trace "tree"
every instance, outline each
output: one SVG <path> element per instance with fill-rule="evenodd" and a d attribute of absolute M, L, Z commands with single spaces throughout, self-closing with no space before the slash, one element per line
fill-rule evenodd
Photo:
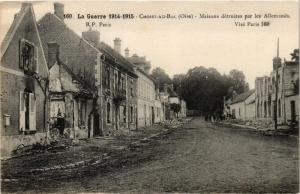
<path fill-rule="evenodd" d="M 158 85 L 160 91 L 163 91 L 164 89 L 164 85 L 167 84 L 171 84 L 172 82 L 171 78 L 169 76 L 162 68 L 158 67 L 158 68 L 153 69 L 151 75 L 155 80 L 157 85 Z"/>
<path fill-rule="evenodd" d="M 292 60 L 295 61 L 299 61 L 299 49 L 294 49 L 293 53 L 289 54 L 292 56 Z"/>
<path fill-rule="evenodd" d="M 181 109 L 181 105 L 176 103 L 171 103 L 170 105 L 170 109 L 174 111 L 175 114 L 176 112 L 176 116 L 178 119 L 178 113 L 179 113 Z"/>
<path fill-rule="evenodd" d="M 234 93 L 238 94 L 248 90 L 248 83 L 246 83 L 244 73 L 241 71 L 236 70 L 232 70 L 229 75 L 224 74 L 222 75 L 214 68 L 206 68 L 202 66 L 198 66 L 188 70 L 187 74 L 183 75 L 174 76 L 173 80 L 174 88 L 180 88 L 175 91 L 180 93 L 182 97 L 186 100 L 188 109 L 193 110 L 197 110 L 203 115 L 221 115 L 223 111 L 223 97 L 229 95 L 227 96 L 232 96 Z"/>
<path fill-rule="evenodd" d="M 182 94 L 182 82 L 184 81 L 185 77 L 185 75 L 183 74 L 176 74 L 178 75 L 174 75 L 173 78 L 172 82 L 173 82 L 174 91 L 179 95 L 181 96 Z"/>
<path fill-rule="evenodd" d="M 228 81 L 231 86 L 230 90 L 228 90 L 227 97 L 232 97 L 234 93 L 239 94 L 240 94 L 249 90 L 249 85 L 245 80 L 245 76 L 243 72 L 235 69 L 231 70 L 228 77 Z"/>
<path fill-rule="evenodd" d="M 189 109 L 198 110 L 203 114 L 208 115 L 206 114 L 220 113 L 222 112 L 223 102 L 223 96 L 226 95 L 228 88 L 227 83 L 225 77 L 220 74 L 216 69 L 212 68 L 207 69 L 201 65 L 200 67 L 196 67 L 189 70 L 185 77 L 185 78 L 182 82 L 182 96 L 186 101 Z"/>

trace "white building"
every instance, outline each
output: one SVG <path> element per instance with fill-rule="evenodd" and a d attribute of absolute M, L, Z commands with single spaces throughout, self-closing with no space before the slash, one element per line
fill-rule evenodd
<path fill-rule="evenodd" d="M 233 99 L 230 105 L 230 109 L 232 117 L 236 119 L 246 120 L 250 120 L 255 118 L 255 90 L 250 90 L 250 91 L 240 94 L 233 98 Z"/>
<path fill-rule="evenodd" d="M 162 111 L 162 106 L 161 102 L 156 93 L 155 81 L 149 74 L 151 66 L 150 62 L 146 61 L 146 57 L 140 57 L 135 54 L 131 57 L 129 57 L 129 50 L 128 47 L 125 51 L 125 57 L 132 63 L 136 66 L 136 74 L 138 75 L 137 92 L 137 127 L 145 127 L 162 121 L 163 112 Z"/>

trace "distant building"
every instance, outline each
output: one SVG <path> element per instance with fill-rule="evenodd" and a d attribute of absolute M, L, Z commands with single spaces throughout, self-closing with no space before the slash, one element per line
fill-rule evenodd
<path fill-rule="evenodd" d="M 103 105 L 101 109 L 102 121 L 102 127 L 104 135 L 113 134 L 127 133 L 131 130 L 137 130 L 137 82 L 138 76 L 135 71 L 135 66 L 128 60 L 122 56 L 120 52 L 121 42 L 121 38 L 116 38 L 114 41 L 114 48 L 112 48 L 104 42 L 96 42 L 100 40 L 98 31 L 90 30 L 82 33 L 83 38 L 90 42 L 93 45 L 102 53 L 101 60 L 101 64 L 102 72 L 100 73 L 101 87 L 101 92 L 98 94 L 101 98 L 101 104 Z"/>
<path fill-rule="evenodd" d="M 255 118 L 255 90 L 252 90 L 245 92 L 234 97 L 231 102 L 230 105 L 230 109 L 232 118 L 236 119 L 247 120 L 251 120 Z"/>
<path fill-rule="evenodd" d="M 164 91 L 159 93 L 159 98 L 161 102 L 162 106 L 162 111 L 163 115 L 162 116 L 163 120 L 170 120 L 170 109 L 169 96 L 168 92 Z"/>
<path fill-rule="evenodd" d="M 153 79 L 146 73 L 143 70 L 137 69 L 136 74 L 137 72 L 138 78 L 138 107 L 138 127 L 143 127 L 151 125 L 155 122 L 155 99 L 156 95 L 155 90 L 155 84 Z"/>
<path fill-rule="evenodd" d="M 151 65 L 150 61 L 147 61 L 145 56 L 141 57 L 140 58 L 137 54 L 133 54 L 130 58 L 129 55 L 129 50 L 127 47 L 125 50 L 125 57 L 129 60 L 135 65 L 136 65 L 137 68 L 143 71 L 147 74 L 149 74 L 150 73 Z"/>
<path fill-rule="evenodd" d="M 277 114 L 278 123 L 288 123 L 295 120 L 299 121 L 299 61 L 287 61 L 281 62 L 281 58 L 277 57 L 273 61 L 273 70 L 269 77 L 268 76 L 256 78 L 255 84 L 256 94 L 256 119 L 263 120 L 274 120 L 275 103 L 277 103 Z M 276 88 L 276 70 L 278 73 L 278 79 L 277 102 L 275 102 Z"/>
<path fill-rule="evenodd" d="M 164 106 L 164 112 L 166 120 L 178 118 L 183 118 L 187 116 L 187 113 L 186 102 L 174 91 L 173 86 L 172 84 L 165 84 L 164 88 L 164 92 L 161 92 L 161 96 L 162 102 Z M 173 108 L 174 104 L 177 105 L 179 105 L 179 111 L 177 114 Z"/>
<path fill-rule="evenodd" d="M 156 90 L 155 81 L 149 74 L 150 69 L 152 64 L 148 61 L 147 62 L 145 57 L 139 57 L 135 54 L 130 57 L 128 47 L 125 50 L 125 55 L 126 59 L 136 66 L 135 71 L 138 76 L 137 87 L 137 96 L 138 116 L 137 121 L 138 127 L 142 127 L 149 126 L 155 123 L 162 121 L 162 108 L 161 103 L 157 97 Z"/>
<path fill-rule="evenodd" d="M 163 104 L 161 100 L 159 95 L 159 91 L 157 87 L 156 91 L 155 106 L 154 105 L 155 109 L 155 117 L 154 121 L 155 123 L 159 123 L 165 120 L 164 115 L 163 108 Z"/>
<path fill-rule="evenodd" d="M 12 24 L 9 29 L 1 45 L 1 64 L 0 68 L 1 80 L 1 93 L 0 97 L 1 115 L 1 157 L 9 156 L 13 150 L 20 146 L 27 146 L 45 140 L 47 136 L 48 104 L 47 95 L 48 91 L 47 82 L 49 73 L 46 60 L 44 55 L 32 5 L 29 3 L 22 3 L 21 10 L 16 14 Z"/>
<path fill-rule="evenodd" d="M 179 115 L 180 118 L 185 118 L 187 115 L 187 110 L 186 101 L 181 98 L 181 109 Z"/>

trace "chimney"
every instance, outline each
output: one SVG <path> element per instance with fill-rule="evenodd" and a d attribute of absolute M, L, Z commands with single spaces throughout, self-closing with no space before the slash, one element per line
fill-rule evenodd
<path fill-rule="evenodd" d="M 129 58 L 129 49 L 127 47 L 125 50 L 125 57 L 128 58 Z"/>
<path fill-rule="evenodd" d="M 100 43 L 100 32 L 96 30 L 92 30 L 90 27 L 88 31 L 82 32 L 82 38 L 86 40 L 91 44 L 96 47 L 98 47 Z"/>
<path fill-rule="evenodd" d="M 49 69 L 58 61 L 59 57 L 59 45 L 55 42 L 48 42 L 48 65 Z"/>
<path fill-rule="evenodd" d="M 114 41 L 114 47 L 115 51 L 117 51 L 120 55 L 121 53 L 121 39 L 119 38 L 115 38 Z"/>
<path fill-rule="evenodd" d="M 56 2 L 54 4 L 54 14 L 58 17 L 63 21 L 64 21 L 64 4 Z"/>
<path fill-rule="evenodd" d="M 24 8 L 32 6 L 32 4 L 27 2 L 22 2 L 21 7 L 21 9 L 25 9 Z"/>

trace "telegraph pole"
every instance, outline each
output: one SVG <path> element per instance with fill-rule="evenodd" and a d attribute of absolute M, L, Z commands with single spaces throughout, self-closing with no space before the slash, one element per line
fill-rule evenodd
<path fill-rule="evenodd" d="M 275 71 L 275 95 L 274 112 L 274 125 L 276 131 L 277 129 L 277 111 L 278 107 L 277 109 L 278 93 L 278 69 L 281 64 L 281 59 L 279 57 L 279 37 L 277 40 L 277 54 L 275 58 L 273 60 L 273 67 Z"/>

